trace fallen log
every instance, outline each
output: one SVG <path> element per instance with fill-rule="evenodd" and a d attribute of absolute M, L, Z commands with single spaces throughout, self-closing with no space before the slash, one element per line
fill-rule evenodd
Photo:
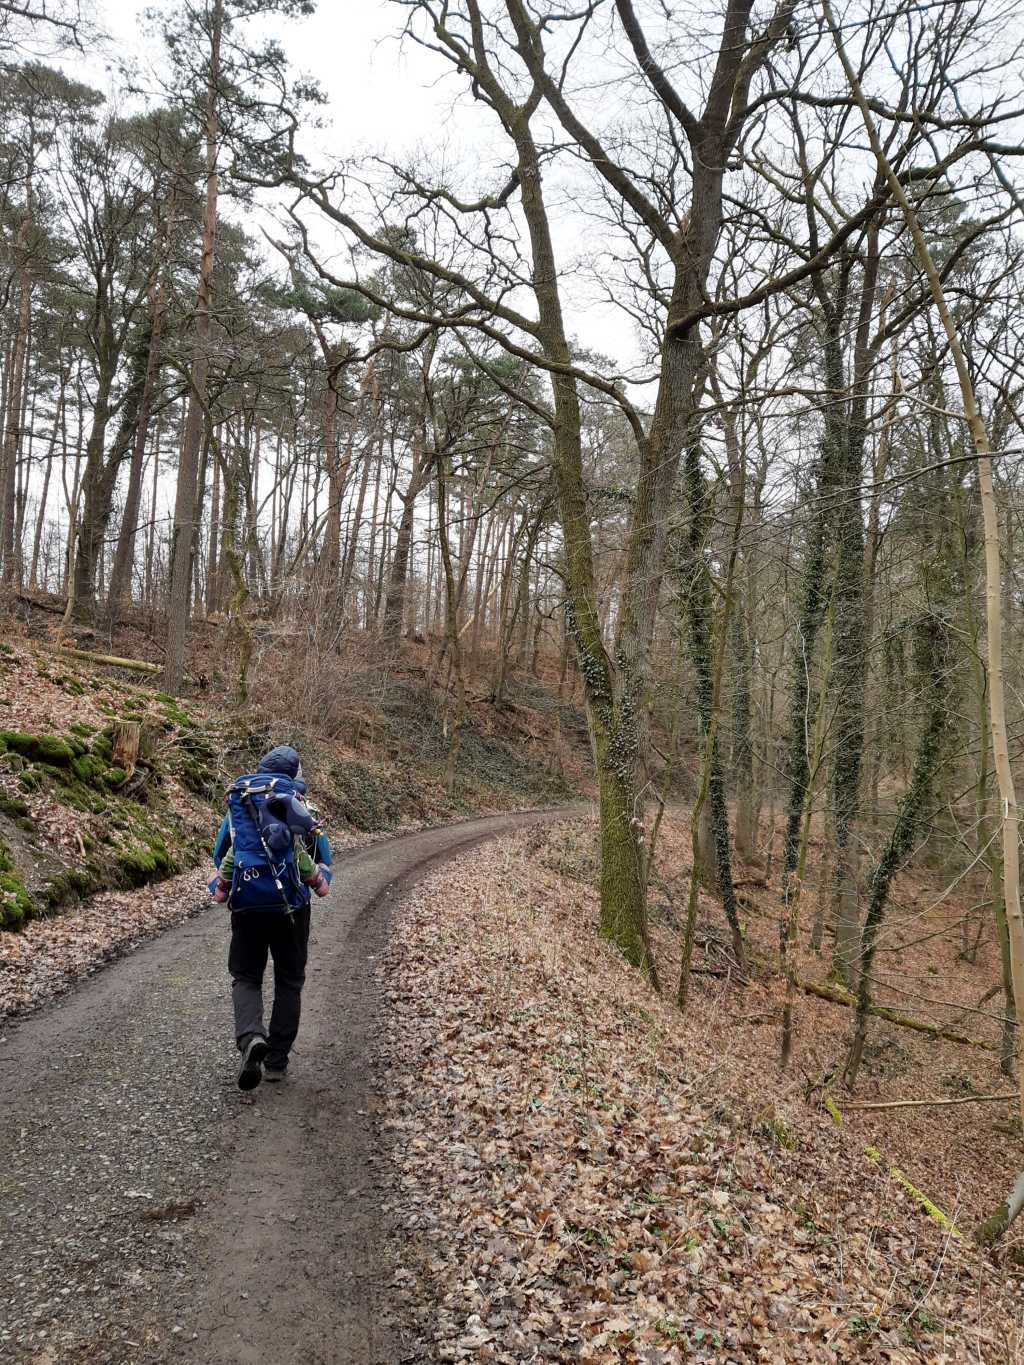
<path fill-rule="evenodd" d="M 162 672 L 161 666 L 150 662 L 94 653 L 67 646 L 60 646 L 61 652 L 90 662 L 103 664 L 141 672 L 154 674 Z"/>
<path fill-rule="evenodd" d="M 53 600 L 38 597 L 25 592 L 18 591 L 13 594 L 16 600 L 31 608 L 37 609 L 61 616 L 66 614 L 66 600 L 61 599 Z"/>
<path fill-rule="evenodd" d="M 988 1041 L 970 1038 L 951 1029 L 912 1018 L 885 1006 L 873 1004 L 867 1008 L 870 1014 L 902 1027 L 940 1039 L 995 1052 L 999 1051 L 999 1045 Z M 849 1008 L 855 1007 L 856 1002 L 854 997 L 841 988 L 798 978 L 797 985 L 804 991 L 827 1001 Z"/>
<path fill-rule="evenodd" d="M 953 1105 L 1005 1101 L 1016 1101 L 1018 1097 L 1017 1092 L 949 1098 L 917 1099 L 868 1102 L 844 1102 L 844 1110 L 849 1111 L 883 1110 L 914 1107 L 939 1107 Z"/>

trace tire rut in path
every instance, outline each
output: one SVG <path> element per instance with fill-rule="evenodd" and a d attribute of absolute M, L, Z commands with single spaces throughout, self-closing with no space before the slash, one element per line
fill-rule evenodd
<path fill-rule="evenodd" d="M 315 911 L 302 1023 L 289 1082 L 242 1096 L 235 1086 L 226 959 L 227 929 L 219 906 L 178 927 L 9 1030 L 0 1050 L 0 1151 L 11 1154 L 0 1180 L 0 1253 L 8 1286 L 0 1298 L 0 1361 L 110 1365 L 182 1362 L 191 1365 L 393 1365 L 416 1356 L 402 1329 L 402 1304 L 391 1299 L 381 1204 L 391 1191 L 386 1157 L 375 1148 L 372 1063 L 380 1004 L 373 964 L 387 933 L 387 903 L 430 865 L 498 834 L 581 811 L 577 808 L 479 819 L 384 841 L 339 857 L 330 899 Z"/>

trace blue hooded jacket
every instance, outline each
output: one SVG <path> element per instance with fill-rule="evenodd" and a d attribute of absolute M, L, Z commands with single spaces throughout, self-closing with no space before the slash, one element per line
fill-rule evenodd
<path fill-rule="evenodd" d="M 296 782 L 298 790 L 305 791 L 305 785 L 300 778 L 301 762 L 298 752 L 290 746 L 280 745 L 267 752 L 259 761 L 256 771 L 281 775 L 292 779 Z M 212 853 L 214 865 L 219 867 L 231 843 L 231 837 L 229 816 L 225 815 L 216 838 Z M 330 846 L 326 836 L 321 833 L 318 837 L 313 857 L 315 862 L 330 867 L 332 863 Z"/>

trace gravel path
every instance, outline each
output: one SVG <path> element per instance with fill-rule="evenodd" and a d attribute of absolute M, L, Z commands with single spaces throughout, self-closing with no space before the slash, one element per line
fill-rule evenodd
<path fill-rule="evenodd" d="M 493 817 L 404 836 L 341 856 L 330 898 L 316 909 L 303 1019 L 289 1083 L 243 1095 L 236 1088 L 223 912 L 218 906 L 169 932 L 82 984 L 54 1005 L 0 1033 L 0 1361 L 52 1365 L 150 1365 L 173 1361 L 199 1365 L 342 1365 L 395 1365 L 420 1358 L 402 1330 L 402 1306 L 388 1288 L 396 1251 L 379 1211 L 390 1173 L 375 1139 L 371 1066 L 379 1004 L 371 966 L 386 932 L 386 900 L 430 864 L 494 835 L 565 812 Z"/>

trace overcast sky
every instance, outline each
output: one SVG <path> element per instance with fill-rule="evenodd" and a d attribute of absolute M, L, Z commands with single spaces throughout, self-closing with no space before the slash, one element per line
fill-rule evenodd
<path fill-rule="evenodd" d="M 508 161 L 508 149 L 494 141 L 488 120 L 457 77 L 446 75 L 443 60 L 410 42 L 400 43 L 396 36 L 402 17 L 399 7 L 384 0 L 319 0 L 316 13 L 308 19 L 289 21 L 276 16 L 264 28 L 283 42 L 294 73 L 312 76 L 319 82 L 329 101 L 323 115 L 326 126 L 316 139 L 334 154 L 347 157 L 360 152 L 384 152 L 399 160 L 419 147 L 446 148 L 448 155 L 461 160 Z M 572 300 L 567 319 L 583 345 L 596 349 L 626 365 L 636 364 L 639 354 L 635 331 L 619 311 L 588 297 L 579 281 L 568 289 Z M 153 0 L 96 0 L 96 15 L 110 39 L 110 67 L 118 57 L 149 64 L 160 57 L 156 39 L 147 35 L 146 10 L 154 7 Z M 577 219 L 571 225 L 566 218 L 556 227 L 563 267 L 570 269 L 577 253 L 586 254 L 597 225 Z M 84 80 L 112 91 L 120 84 L 116 71 L 104 71 L 103 60 L 92 55 L 64 63 Z M 172 8 L 175 0 L 159 0 L 156 9 Z"/>
<path fill-rule="evenodd" d="M 316 13 L 305 20 L 285 21 L 276 16 L 268 27 L 283 41 L 295 71 L 315 76 L 329 97 L 331 117 L 337 131 L 352 145 L 388 143 L 396 150 L 415 141 L 409 130 L 425 130 L 437 120 L 444 106 L 442 94 L 427 87 L 437 70 L 427 55 L 408 45 L 403 51 L 393 37 L 399 12 L 383 0 L 321 0 Z M 117 52 L 144 57 L 148 45 L 144 37 L 146 9 L 173 8 L 169 0 L 162 0 L 154 6 L 153 0 L 97 0 L 97 13 Z"/>

